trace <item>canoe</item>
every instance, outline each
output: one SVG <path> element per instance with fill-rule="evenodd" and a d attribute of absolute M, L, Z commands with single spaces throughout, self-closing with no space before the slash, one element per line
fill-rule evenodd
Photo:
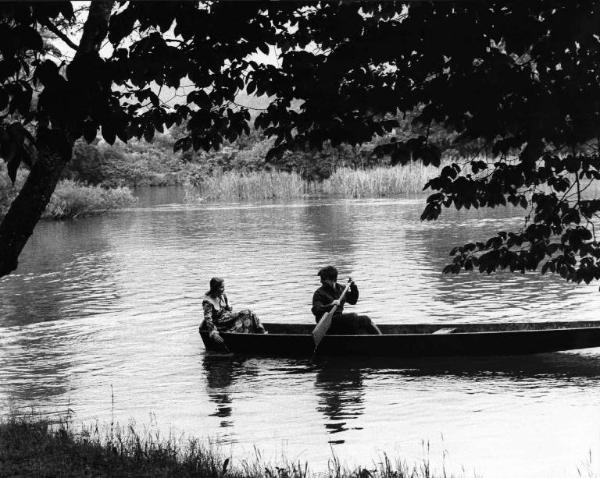
<path fill-rule="evenodd" d="M 378 325 L 383 335 L 326 335 L 315 352 L 319 355 L 343 356 L 402 357 L 512 355 L 551 352 L 594 347 L 600 347 L 600 321 L 572 321 L 567 322 L 519 323 L 471 323 Z M 228 351 L 248 355 L 283 356 L 310 356 L 315 353 L 312 332 L 315 324 L 293 324 L 271 323 L 265 324 L 268 334 L 221 333 Z M 206 332 L 200 332 L 207 351 L 224 351 L 209 340 Z"/>

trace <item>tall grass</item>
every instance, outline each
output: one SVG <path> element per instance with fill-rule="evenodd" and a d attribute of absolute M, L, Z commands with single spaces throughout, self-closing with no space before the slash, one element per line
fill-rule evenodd
<path fill-rule="evenodd" d="M 401 461 L 393 461 L 384 455 L 379 463 L 351 469 L 343 466 L 335 457 L 330 460 L 327 473 L 312 473 L 307 463 L 292 463 L 283 458 L 280 464 L 265 463 L 258 452 L 254 461 L 242 461 L 233 465 L 233 457 L 225 457 L 213 447 L 201 445 L 198 440 L 177 438 L 170 435 L 163 437 L 156 431 L 139 432 L 134 425 L 120 427 L 113 424 L 103 427 L 97 425 L 74 431 L 70 419 L 52 423 L 46 420 L 12 417 L 0 421 L 0 474 L 5 477 L 30 476 L 86 476 L 105 477 L 112 476 L 145 477 L 163 476 L 168 477 L 239 478 L 317 478 L 434 478 L 438 476 L 451 477 L 444 468 L 438 475 L 432 471 L 427 458 L 423 462 L 411 468 Z"/>
<path fill-rule="evenodd" d="M 405 166 L 387 167 L 359 170 L 348 168 L 339 168 L 327 179 L 320 183 L 306 181 L 297 173 L 275 172 L 255 172 L 249 173 L 231 172 L 205 177 L 199 182 L 188 185 L 188 199 L 193 200 L 202 199 L 241 200 L 248 199 L 297 198 L 309 194 L 326 194 L 352 198 L 393 196 L 420 192 L 428 179 L 439 173 L 437 168 L 424 166 L 420 164 L 410 164 Z"/>
<path fill-rule="evenodd" d="M 424 186 L 429 179 L 439 174 L 439 169 L 432 166 L 424 166 L 420 163 L 410 163 L 406 166 L 381 167 L 365 170 L 346 168 L 337 169 L 330 178 L 324 181 L 322 185 L 322 191 L 327 194 L 337 195 L 350 198 L 371 197 L 383 197 L 421 192 Z"/>
<path fill-rule="evenodd" d="M 368 169 L 339 168 L 327 179 L 319 183 L 306 181 L 298 173 L 274 172 L 254 172 L 250 173 L 232 172 L 203 177 L 201 181 L 193 184 L 188 183 L 187 192 L 188 200 L 206 199 L 217 200 L 243 200 L 247 199 L 296 198 L 311 194 L 320 194 L 351 198 L 376 197 L 387 197 L 420 193 L 428 180 L 439 175 L 440 169 L 418 163 L 410 163 L 404 166 L 380 167 Z M 600 198 L 600 182 L 583 179 L 580 184 L 583 199 Z M 568 178 L 574 186 L 569 190 L 571 199 L 576 193 L 575 176 L 570 174 Z M 537 186 L 538 191 L 549 193 L 555 191 L 547 185 Z"/>
<path fill-rule="evenodd" d="M 223 199 L 227 200 L 246 199 L 270 199 L 274 198 L 283 199 L 299 197 L 310 192 L 311 185 L 302 179 L 300 175 L 296 173 L 262 171 L 249 173 L 229 172 L 203 178 L 202 182 L 196 184 L 193 190 L 193 196 L 199 196 L 203 199 Z"/>

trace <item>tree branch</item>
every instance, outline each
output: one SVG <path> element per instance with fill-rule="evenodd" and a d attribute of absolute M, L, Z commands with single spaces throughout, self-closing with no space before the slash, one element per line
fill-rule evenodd
<path fill-rule="evenodd" d="M 91 2 L 87 19 L 85 23 L 81 40 L 76 54 L 84 54 L 94 52 L 98 52 L 101 47 L 102 42 L 106 36 L 108 29 L 110 16 L 114 2 L 114 0 L 99 0 Z"/>
<path fill-rule="evenodd" d="M 78 47 L 75 43 L 62 32 L 52 23 L 48 20 L 44 20 L 44 21 L 40 23 L 53 33 L 66 44 L 71 48 L 77 52 Z"/>

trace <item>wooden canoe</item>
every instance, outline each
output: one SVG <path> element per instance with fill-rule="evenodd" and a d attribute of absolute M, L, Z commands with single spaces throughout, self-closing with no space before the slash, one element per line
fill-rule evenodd
<path fill-rule="evenodd" d="M 467 356 L 532 354 L 595 347 L 600 347 L 600 321 L 517 323 L 474 323 L 378 325 L 383 335 L 325 335 L 317 350 L 318 355 L 342 355 L 384 357 Z M 315 324 L 293 324 L 271 323 L 265 324 L 268 334 L 221 333 L 228 351 L 249 355 L 284 356 L 311 356 L 314 352 L 314 341 L 311 333 Z M 212 343 L 205 332 L 200 332 L 206 349 L 223 351 Z"/>

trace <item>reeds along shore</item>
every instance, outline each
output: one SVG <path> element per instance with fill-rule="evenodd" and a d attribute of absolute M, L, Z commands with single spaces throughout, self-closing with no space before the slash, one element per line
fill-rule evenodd
<path fill-rule="evenodd" d="M 193 200 L 203 199 L 218 200 L 273 199 L 288 199 L 301 197 L 308 194 L 324 194 L 351 198 L 372 197 L 383 197 L 420 193 L 427 180 L 440 173 L 437 168 L 424 166 L 416 162 L 405 166 L 381 167 L 365 170 L 360 170 L 349 168 L 339 168 L 327 179 L 320 183 L 303 180 L 299 173 L 276 172 L 254 172 L 250 173 L 230 172 L 206 178 L 196 187 L 188 186 L 188 199 Z"/>
<path fill-rule="evenodd" d="M 76 477 L 83 476 L 106 477 L 157 477 L 250 478 L 266 477 L 271 478 L 347 478 L 431 478 L 440 477 L 449 478 L 453 476 L 443 469 L 439 474 L 433 473 L 427 460 L 411 468 L 401 462 L 393 462 L 384 455 L 378 464 L 373 462 L 366 467 L 347 469 L 335 458 L 330 459 L 328 472 L 322 473 L 312 473 L 308 464 L 283 462 L 279 464 L 263 463 L 259 454 L 254 462 L 234 462 L 233 458 L 225 458 L 215 450 L 201 445 L 197 440 L 182 441 L 169 436 L 163 439 L 158 432 L 139 433 L 132 424 L 124 429 L 113 424 L 102 429 L 96 426 L 74 432 L 70 419 L 56 423 L 38 419 L 12 417 L 0 421 L 0 477 Z"/>
<path fill-rule="evenodd" d="M 265 171 L 248 173 L 238 172 L 231 172 L 205 177 L 201 183 L 186 184 L 186 197 L 189 202 L 208 200 L 249 200 L 292 199 L 312 195 L 323 195 L 347 198 L 372 198 L 391 197 L 423 193 L 430 194 L 431 190 L 423 191 L 424 185 L 431 179 L 439 175 L 441 167 L 425 166 L 420 163 L 410 163 L 403 166 L 379 167 L 368 169 L 338 168 L 329 178 L 319 182 L 304 180 L 299 173 Z M 578 187 L 576 174 L 564 175 L 571 186 L 566 191 L 559 191 L 559 198 L 569 201 L 577 201 L 579 193 L 582 199 L 595 199 L 600 197 L 600 181 L 580 178 Z M 523 191 L 529 199 L 534 192 L 549 194 L 557 191 L 547 184 L 541 184 Z"/>
<path fill-rule="evenodd" d="M 341 168 L 335 171 L 330 178 L 323 182 L 323 193 L 352 198 L 369 197 L 384 197 L 407 194 L 413 194 L 422 192 L 424 186 L 429 179 L 439 174 L 439 169 L 431 166 L 424 166 L 420 163 L 410 163 L 404 166 L 380 167 L 366 170 L 362 169 Z"/>

